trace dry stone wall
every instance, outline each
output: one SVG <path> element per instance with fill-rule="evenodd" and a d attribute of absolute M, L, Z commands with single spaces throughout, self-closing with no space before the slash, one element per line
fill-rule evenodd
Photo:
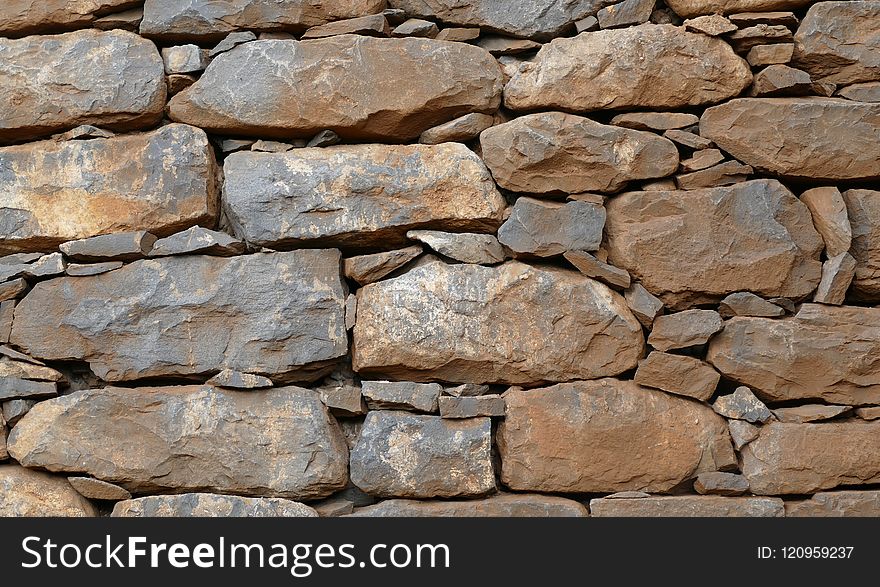
<path fill-rule="evenodd" d="M 236 0 L 5 0 L 0 9 L 0 516 L 879 516 L 880 510 L 880 155 L 880 1 L 783 0 L 332 0 Z"/>

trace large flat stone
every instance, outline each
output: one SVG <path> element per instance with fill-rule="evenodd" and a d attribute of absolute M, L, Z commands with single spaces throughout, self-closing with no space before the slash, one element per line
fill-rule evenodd
<path fill-rule="evenodd" d="M 28 140 L 85 124 L 92 124 L 116 130 L 132 130 L 151 126 L 161 121 L 166 95 L 163 60 L 154 44 L 129 32 L 84 30 L 52 36 L 31 36 L 16 40 L 0 38 L 0 102 L 4 105 L 0 112 L 0 142 Z"/>
<path fill-rule="evenodd" d="M 443 380 L 452 382 L 529 384 L 592 378 L 618 374 L 635 367 L 645 348 L 641 327 L 621 296 L 604 285 L 573 271 L 551 268 L 538 268 L 514 261 L 494 267 L 433 262 L 393 279 L 368 285 L 358 290 L 358 316 L 354 331 L 353 364 L 357 372 L 420 381 Z"/>
<path fill-rule="evenodd" d="M 880 517 L 880 491 L 874 490 L 864 491 L 841 491 L 817 493 L 807 500 L 786 502 L 786 517 Z"/>
<path fill-rule="evenodd" d="M 206 491 L 257 496 L 275 496 L 302 499 L 324 497 L 345 487 L 347 480 L 347 445 L 337 424 L 314 391 L 293 387 L 244 392 L 227 391 L 205 386 L 153 388 L 109 388 L 81 391 L 37 404 L 17 424 L 9 438 L 9 452 L 21 465 L 71 473 L 84 473 L 122 486 L 133 493 Z"/>
<path fill-rule="evenodd" d="M 742 517 L 785 517 L 784 502 L 778 498 L 755 497 L 697 496 L 684 495 L 680 496 L 647 497 L 636 499 L 594 499 L 590 501 L 590 512 L 593 517 L 639 517 L 646 518 L 669 517 L 714 517 L 719 518 Z"/>
<path fill-rule="evenodd" d="M 462 144 L 396 146 L 361 145 L 300 149 L 278 154 L 246 152 L 231 154 L 225 161 L 224 207 L 238 237 L 255 244 L 276 247 L 294 245 L 343 246 L 347 248 L 385 248 L 408 244 L 406 232 L 417 227 L 454 231 L 493 232 L 499 226 L 506 203 L 496 188 L 488 171 L 479 158 Z"/>
<path fill-rule="evenodd" d="M 867 301 L 880 301 L 880 191 L 853 189 L 845 191 L 842 196 L 845 203 L 852 234 L 852 244 L 849 250 L 856 261 L 856 271 L 851 290 L 854 297 Z"/>
<path fill-rule="evenodd" d="M 575 501 L 559 497 L 534 494 L 498 494 L 486 498 L 456 501 L 429 501 L 398 499 L 385 500 L 373 505 L 357 509 L 351 516 L 356 517 L 487 517 L 587 517 L 588 513 L 586 507 Z"/>
<path fill-rule="evenodd" d="M 180 495 L 156 496 L 145 497 L 118 502 L 113 509 L 111 517 L 221 517 L 225 518 L 236 517 L 318 517 L 317 512 L 312 508 L 301 503 L 281 498 L 252 498 L 204 493 L 188 493 Z"/>
<path fill-rule="evenodd" d="M 73 488 L 65 478 L 27 469 L 15 464 L 0 465 L 0 517 L 93 517 L 97 515 L 93 506 Z"/>
<path fill-rule="evenodd" d="M 423 131 L 471 112 L 493 113 L 498 107 L 501 99 L 502 75 L 499 65 L 487 51 L 468 44 L 417 38 L 383 39 L 352 35 L 342 35 L 325 39 L 303 41 L 265 40 L 246 43 L 216 57 L 198 81 L 172 98 L 168 106 L 168 115 L 173 120 L 189 123 L 213 132 L 237 135 L 253 135 L 268 138 L 308 138 L 325 129 L 334 130 L 341 138 L 398 142 L 417 139 Z M 241 75 L 246 75 L 248 83 L 241 83 Z M 388 91 L 405 87 L 405 91 Z"/>
<path fill-rule="evenodd" d="M 112 12 L 118 12 L 135 5 L 139 4 L 139 0 L 90 0 L 85 2 L 66 0 L 5 0 L 0 6 L 0 37 L 17 37 L 40 33 L 61 31 L 88 27 L 97 17 Z"/>
<path fill-rule="evenodd" d="M 226 258 L 193 255 L 136 261 L 110 273 L 86 277 L 64 277 L 38 283 L 16 308 L 10 341 L 35 357 L 56 360 L 86 360 L 97 375 L 106 381 L 125 381 L 150 377 L 205 376 L 226 368 L 289 380 L 313 379 L 348 351 L 344 317 L 345 290 L 339 271 L 339 252 L 335 250 L 303 250 L 284 253 L 268 253 Z"/>
<path fill-rule="evenodd" d="M 524 390 L 514 387 L 506 393 L 507 416 L 498 426 L 497 439 L 502 466 L 501 479 L 508 488 L 520 491 L 579 493 L 630 491 L 666 492 L 702 472 L 728 468 L 736 461 L 725 421 L 708 407 L 689 400 L 639 386 L 631 381 L 603 379 L 561 384 L 541 389 Z"/>

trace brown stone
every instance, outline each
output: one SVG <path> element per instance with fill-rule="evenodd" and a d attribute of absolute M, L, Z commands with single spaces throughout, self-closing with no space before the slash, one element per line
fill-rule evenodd
<path fill-rule="evenodd" d="M 785 502 L 785 517 L 869 517 L 873 518 L 880 517 L 880 491 L 874 490 L 864 491 L 841 491 L 817 493 L 807 500 Z"/>
<path fill-rule="evenodd" d="M 588 517 L 587 508 L 575 501 L 559 497 L 534 494 L 512 494 L 502 493 L 485 498 L 457 501 L 430 501 L 395 499 L 382 501 L 374 505 L 356 509 L 352 516 L 357 517 L 436 517 L 440 518 L 457 517 L 473 518 L 478 517 Z"/>
<path fill-rule="evenodd" d="M 860 407 L 855 409 L 856 416 L 865 420 L 875 420 L 880 419 L 880 406 L 868 406 L 864 407 Z"/>
<path fill-rule="evenodd" d="M 681 161 L 680 166 L 681 170 L 688 173 L 710 168 L 724 161 L 724 155 L 717 149 L 702 149 L 694 152 L 691 158 Z"/>
<path fill-rule="evenodd" d="M 761 24 L 792 26 L 793 27 L 799 25 L 799 20 L 793 12 L 785 11 L 778 11 L 774 12 L 745 12 L 728 15 L 730 21 L 738 26 L 743 28 Z"/>
<path fill-rule="evenodd" d="M 407 238 L 421 242 L 438 253 L 442 255 L 463 263 L 492 264 L 503 262 L 506 256 L 504 249 L 495 236 L 490 234 L 462 233 L 451 233 L 439 231 L 423 230 L 407 231 Z"/>
<path fill-rule="evenodd" d="M 624 293 L 624 295 L 627 305 L 642 325 L 647 328 L 651 328 L 654 320 L 663 313 L 664 305 L 662 301 L 649 292 L 640 283 L 633 283 Z"/>
<path fill-rule="evenodd" d="M 736 161 L 729 161 L 700 171 L 676 176 L 675 180 L 678 189 L 690 190 L 726 186 L 748 181 L 753 172 L 753 168 Z"/>
<path fill-rule="evenodd" d="M 795 9 L 808 5 L 816 0 L 667 0 L 666 4 L 680 16 L 687 18 L 701 15 L 717 13 L 726 14 L 732 14 L 742 12 L 758 12 Z"/>
<path fill-rule="evenodd" d="M 855 101 L 863 102 L 880 103 L 880 82 L 867 82 L 869 83 L 854 84 L 843 88 L 837 91 L 837 95 L 844 98 Z"/>
<path fill-rule="evenodd" d="M 302 35 L 301 40 L 328 37 L 344 34 L 352 34 L 383 37 L 390 36 L 391 30 L 388 22 L 383 14 L 373 14 L 365 16 L 335 21 L 310 28 Z"/>
<path fill-rule="evenodd" d="M 471 113 L 429 129 L 423 132 L 419 138 L 419 143 L 426 144 L 438 144 L 446 142 L 465 142 L 477 138 L 481 132 L 494 124 L 494 117 L 487 114 Z"/>
<path fill-rule="evenodd" d="M 65 478 L 31 470 L 14 464 L 0 465 L 0 517 L 96 517 L 97 513 L 92 505 L 71 486 Z"/>
<path fill-rule="evenodd" d="M 814 226 L 823 238 L 827 257 L 835 257 L 850 250 L 852 242 L 852 230 L 849 221 L 846 202 L 837 188 L 833 187 L 821 187 L 804 191 L 799 199 L 807 206 L 811 213 Z"/>
<path fill-rule="evenodd" d="M 718 14 L 700 16 L 692 19 L 685 20 L 684 25 L 686 29 L 695 32 L 706 34 L 710 36 L 720 36 L 737 30 L 738 27 L 725 17 Z"/>
<path fill-rule="evenodd" d="M 794 38 L 790 29 L 781 25 L 775 25 L 759 24 L 741 29 L 728 36 L 727 39 L 737 53 L 746 53 L 753 47 L 766 44 L 781 43 L 791 43 Z"/>
<path fill-rule="evenodd" d="M 476 27 L 452 27 L 442 29 L 435 38 L 438 40 L 461 42 L 470 42 L 479 38 L 480 34 L 480 29 Z"/>
<path fill-rule="evenodd" d="M 481 36 L 477 45 L 496 57 L 504 55 L 516 55 L 540 49 L 541 44 L 530 40 L 509 38 L 496 35 L 488 35 L 486 36 Z"/>
<path fill-rule="evenodd" d="M 0 343 L 4 344 L 9 342 L 9 336 L 11 332 L 15 304 L 15 300 L 7 299 L 9 300 L 0 301 Z"/>
<path fill-rule="evenodd" d="M 392 30 L 391 35 L 395 37 L 409 37 L 432 38 L 436 37 L 439 32 L 439 29 L 436 23 L 420 19 L 411 18 L 406 20 Z"/>
<path fill-rule="evenodd" d="M 709 140 L 691 132 L 682 130 L 673 130 L 663 132 L 663 136 L 684 147 L 695 150 L 712 148 L 715 145 Z"/>
<path fill-rule="evenodd" d="M 756 74 L 749 95 L 761 97 L 778 96 L 799 96 L 809 94 L 813 87 L 810 75 L 804 71 L 780 64 L 776 64 L 767 67 Z"/>
<path fill-rule="evenodd" d="M 767 66 L 777 64 L 787 64 L 791 62 L 795 45 L 791 44 L 779 43 L 780 44 L 762 45 L 758 45 L 751 48 L 747 55 L 747 60 L 751 66 L 756 67 Z"/>
<path fill-rule="evenodd" d="M 419 256 L 422 252 L 422 246 L 415 245 L 407 248 L 347 258 L 343 260 L 343 269 L 345 276 L 361 285 L 365 285 L 380 280 Z"/>
<path fill-rule="evenodd" d="M 582 273 L 588 277 L 596 279 L 616 289 L 626 289 L 630 287 L 631 279 L 628 272 L 603 262 L 587 252 L 579 250 L 570 250 L 564 253 L 564 257 Z"/>
<path fill-rule="evenodd" d="M 593 517 L 639 517 L 646 518 L 669 517 L 710 517 L 719 518 L 742 517 L 784 517 L 784 502 L 777 498 L 755 497 L 691 496 L 679 496 L 653 497 L 629 500 L 594 499 L 590 501 L 590 512 Z"/>
<path fill-rule="evenodd" d="M 664 353 L 657 351 L 652 351 L 645 360 L 640 361 L 634 379 L 636 383 L 647 387 L 656 388 L 671 393 L 705 401 L 712 397 L 720 380 L 720 375 L 709 365 L 694 357 Z"/>
<path fill-rule="evenodd" d="M 856 261 L 856 271 L 851 290 L 855 298 L 870 301 L 880 301 L 880 191 L 854 189 L 843 192 L 843 198 L 846 203 L 848 217 L 852 232 L 852 243 L 850 252 Z"/>
<path fill-rule="evenodd" d="M 729 431 L 736 450 L 740 450 L 744 446 L 758 437 L 760 429 L 756 426 L 743 420 L 728 420 Z"/>
<path fill-rule="evenodd" d="M 0 357 L 0 377 L 6 378 L 11 377 L 41 381 L 61 382 L 65 380 L 64 375 L 60 372 L 49 367 L 34 364 L 22 361 L 13 360 L 6 357 Z"/>
<path fill-rule="evenodd" d="M 694 484 L 694 489 L 699 493 L 705 495 L 709 494 L 727 496 L 738 496 L 746 493 L 749 489 L 748 481 L 742 475 L 723 472 L 708 472 L 699 474 Z"/>
<path fill-rule="evenodd" d="M 699 122 L 699 118 L 693 114 L 670 112 L 630 112 L 616 115 L 611 120 L 612 125 L 628 128 L 635 130 L 650 131 L 662 131 L 679 129 L 695 125 Z"/>
<path fill-rule="evenodd" d="M 118 501 L 131 499 L 131 493 L 125 489 L 114 484 L 89 477 L 68 477 L 67 479 L 71 486 L 84 497 L 97 500 Z"/>
<path fill-rule="evenodd" d="M 250 373 L 241 372 L 230 369 L 224 369 L 209 379 L 205 384 L 225 388 L 238 389 L 245 390 L 272 387 L 273 383 L 271 379 Z"/>
<path fill-rule="evenodd" d="M 717 311 L 709 310 L 693 309 L 657 317 L 654 321 L 652 331 L 648 339 L 648 344 L 660 351 L 684 348 L 705 344 L 712 336 L 723 328 L 723 322 Z"/>
<path fill-rule="evenodd" d="M 818 404 L 804 405 L 792 407 L 774 409 L 773 413 L 780 422 L 795 423 L 803 423 L 824 421 L 832 419 L 838 416 L 846 414 L 852 411 L 852 406 L 838 406 Z"/>
<path fill-rule="evenodd" d="M 781 307 L 762 298 L 750 292 L 736 292 L 725 297 L 719 304 L 719 312 L 722 317 L 729 318 L 736 316 L 769 317 L 780 317 L 785 315 L 785 310 Z"/>
<path fill-rule="evenodd" d="M 87 2 L 72 2 L 68 0 L 5 0 L 0 8 L 0 37 L 18 37 L 40 33 L 55 32 L 89 27 L 95 20 L 97 16 L 126 9 L 132 5 L 137 4 L 137 0 L 94 0 Z"/>
<path fill-rule="evenodd" d="M 833 305 L 842 305 L 845 300 L 846 294 L 855 275 L 856 261 L 849 253 L 845 252 L 825 261 L 823 265 L 822 277 L 813 298 L 814 302 Z"/>

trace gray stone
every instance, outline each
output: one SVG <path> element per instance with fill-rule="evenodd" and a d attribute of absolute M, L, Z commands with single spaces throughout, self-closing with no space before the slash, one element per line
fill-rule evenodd
<path fill-rule="evenodd" d="M 847 213 L 852 232 L 852 244 L 849 251 L 856 261 L 856 274 L 850 290 L 855 298 L 867 301 L 880 301 L 880 239 L 880 191 L 871 190 L 851 189 L 841 194 L 846 203 Z"/>
<path fill-rule="evenodd" d="M 257 36 L 252 31 L 245 31 L 241 32 L 234 32 L 230 33 L 212 49 L 208 52 L 208 56 L 211 58 L 215 57 L 220 54 L 228 51 L 239 45 L 256 40 Z"/>
<path fill-rule="evenodd" d="M 269 378 L 249 373 L 245 373 L 226 368 L 222 370 L 207 381 L 206 384 L 219 387 L 245 390 L 272 387 L 273 383 Z"/>
<path fill-rule="evenodd" d="M 131 493 L 125 489 L 114 484 L 89 477 L 68 477 L 67 479 L 71 486 L 84 497 L 89 499 L 113 501 L 118 501 L 131 499 Z"/>
<path fill-rule="evenodd" d="M 0 343 L 8 343 L 11 331 L 15 304 L 15 300 L 9 299 L 0 302 Z"/>
<path fill-rule="evenodd" d="M 66 479 L 43 472 L 35 471 L 13 464 L 0 465 L 0 518 L 5 517 L 94 517 L 98 515 L 95 509 L 86 499 L 73 489 Z"/>
<path fill-rule="evenodd" d="M 92 23 L 95 28 L 102 30 L 109 30 L 120 29 L 133 32 L 138 32 L 140 24 L 143 18 L 143 8 L 139 6 L 138 7 L 123 11 L 114 13 L 97 19 Z M 130 1 L 126 0 L 126 5 Z"/>
<path fill-rule="evenodd" d="M 426 144 L 439 144 L 445 142 L 465 142 L 476 138 L 481 132 L 494 124 L 494 117 L 487 114 L 471 113 L 424 131 L 419 138 L 419 143 Z"/>
<path fill-rule="evenodd" d="M 563 256 L 567 260 L 581 272 L 588 277 L 596 279 L 616 289 L 626 289 L 630 287 L 631 283 L 631 279 L 628 272 L 601 261 L 592 255 L 584 251 L 576 250 L 570 250 L 565 252 Z"/>
<path fill-rule="evenodd" d="M 617 28 L 637 25 L 648 22 L 654 9 L 656 4 L 656 0 L 624 0 L 610 6 L 605 7 L 598 11 L 597 16 L 601 29 Z"/>
<path fill-rule="evenodd" d="M 751 423 L 764 423 L 774 416 L 765 404 L 756 397 L 748 387 L 740 386 L 732 394 L 719 396 L 712 406 L 715 411 L 726 418 L 744 420 Z"/>
<path fill-rule="evenodd" d="M 14 399 L 43 399 L 53 397 L 57 395 L 57 384 L 53 382 L 45 382 L 33 381 L 11 376 L 0 377 L 0 401 Z"/>
<path fill-rule="evenodd" d="M 729 318 L 736 316 L 769 317 L 780 317 L 785 315 L 785 310 L 781 307 L 762 298 L 750 292 L 736 292 L 725 297 L 719 304 L 719 312 L 722 317 Z"/>
<path fill-rule="evenodd" d="M 670 517 L 705 517 L 720 518 L 743 517 L 784 517 L 784 501 L 778 498 L 756 497 L 692 496 L 672 496 L 652 497 L 635 500 L 619 500 L 595 499 L 590 501 L 591 517 L 638 517 L 647 518 Z"/>
<path fill-rule="evenodd" d="M 462 397 L 440 396 L 439 401 L 440 414 L 442 418 L 459 419 L 482 417 L 504 417 L 506 408 L 505 402 L 502 396 L 495 394 L 488 394 L 475 397 Z"/>
<path fill-rule="evenodd" d="M 665 3 L 678 14 L 688 18 L 701 15 L 717 13 L 728 14 L 750 11 L 757 12 L 794 9 L 806 6 L 816 0 L 669 0 Z"/>
<path fill-rule="evenodd" d="M 137 231 L 109 234 L 86 238 L 62 243 L 59 248 L 67 257 L 76 261 L 91 262 L 109 261 L 113 260 L 130 261 L 145 257 L 151 250 L 157 239 L 156 236 L 146 231 Z"/>
<path fill-rule="evenodd" d="M 781 422 L 805 423 L 829 420 L 848 413 L 852 411 L 852 406 L 840 406 L 817 404 L 804 405 L 786 408 L 778 408 L 773 411 L 774 416 Z"/>
<path fill-rule="evenodd" d="M 512 494 L 502 493 L 484 498 L 456 501 L 433 501 L 394 499 L 382 501 L 374 505 L 356 509 L 352 517 L 377 517 L 386 518 L 403 517 L 407 518 L 420 517 L 449 518 L 456 517 L 474 518 L 479 517 L 526 517 L 531 518 L 588 517 L 587 508 L 575 501 L 559 497 L 534 494 Z"/>
<path fill-rule="evenodd" d="M 657 317 L 654 321 L 652 331 L 648 339 L 648 344 L 660 351 L 684 348 L 705 344 L 713 335 L 722 330 L 723 324 L 721 317 L 715 310 L 709 310 L 693 309 Z"/>
<path fill-rule="evenodd" d="M 283 153 L 291 150 L 294 148 L 292 144 L 283 142 L 264 140 L 258 140 L 250 146 L 250 151 L 272 153 Z"/>
<path fill-rule="evenodd" d="M 864 491 L 841 491 L 816 493 L 809 500 L 797 501 L 785 501 L 786 517 L 870 517 L 875 518 L 880 516 L 880 491 L 874 490 Z"/>
<path fill-rule="evenodd" d="M 352 34 L 382 37 L 387 37 L 392 33 L 387 19 L 383 14 L 372 14 L 370 15 L 336 21 L 310 28 L 302 36 L 302 40 L 329 37 L 344 34 Z"/>
<path fill-rule="evenodd" d="M 729 420 L 728 424 L 730 435 L 736 449 L 739 450 L 744 446 L 758 437 L 760 429 L 752 424 L 742 420 Z"/>
<path fill-rule="evenodd" d="M 579 33 L 598 30 L 599 28 L 599 24 L 598 19 L 594 16 L 588 16 L 579 20 L 574 23 L 576 32 Z"/>
<path fill-rule="evenodd" d="M 341 142 L 341 137 L 336 133 L 334 131 L 325 129 L 318 133 L 307 142 L 306 147 L 312 148 L 313 147 L 326 147 L 335 145 Z"/>
<path fill-rule="evenodd" d="M 225 233 L 207 229 L 199 226 L 195 226 L 186 230 L 155 241 L 147 256 L 154 257 L 198 253 L 203 255 L 222 256 L 233 256 L 242 254 L 245 250 L 245 244 L 239 240 Z"/>
<path fill-rule="evenodd" d="M 417 245 L 401 249 L 346 258 L 343 262 L 343 271 L 345 276 L 361 285 L 365 285 L 380 280 L 419 256 L 423 251 L 421 246 Z"/>
<path fill-rule="evenodd" d="M 663 313 L 664 307 L 664 302 L 649 292 L 640 283 L 633 283 L 629 288 L 625 290 L 624 295 L 627 305 L 641 324 L 646 328 L 651 328 L 654 320 Z"/>
<path fill-rule="evenodd" d="M 66 270 L 67 275 L 72 276 L 90 276 L 105 273 L 121 268 L 124 264 L 122 261 L 110 261 L 108 262 L 89 264 L 68 264 Z"/>
<path fill-rule="evenodd" d="M 162 48 L 161 53 L 164 64 L 164 70 L 166 74 L 191 74 L 203 71 L 209 63 L 208 52 L 193 44 L 189 44 Z"/>
<path fill-rule="evenodd" d="M 546 257 L 556 256 L 571 250 L 595 251 L 600 247 L 606 216 L 604 206 L 584 201 L 571 201 L 564 203 L 551 202 L 525 197 L 517 198 L 509 217 L 498 231 L 498 241 L 515 252 L 529 256 Z"/>
<path fill-rule="evenodd" d="M 827 257 L 832 258 L 849 251 L 852 244 L 852 230 L 848 216 L 847 205 L 840 192 L 836 187 L 820 187 L 808 190 L 801 194 L 800 199 L 810 210 L 815 228 L 823 238 Z"/>
<path fill-rule="evenodd" d="M 354 509 L 354 503 L 350 500 L 339 497 L 332 497 L 322 501 L 311 504 L 320 517 L 337 517 L 346 516 L 353 513 Z"/>
<path fill-rule="evenodd" d="M 277 498 L 259 498 L 243 497 L 205 493 L 188 493 L 180 495 L 156 496 L 143 497 L 119 502 L 114 507 L 110 517 L 133 517 L 156 518 L 166 517 L 185 518 L 191 517 L 208 518 L 231 518 L 244 517 L 248 518 L 271 517 L 317 517 L 318 513 L 312 508 L 299 502 Z"/>
<path fill-rule="evenodd" d="M 813 298 L 813 302 L 834 305 L 842 305 L 845 300 L 846 294 L 855 275 L 856 269 L 856 261 L 849 253 L 845 252 L 828 259 L 823 263 L 822 277 Z"/>
<path fill-rule="evenodd" d="M 391 31 L 391 35 L 395 37 L 417 37 L 432 38 L 436 37 L 439 32 L 438 26 L 432 22 L 420 19 L 410 18 L 405 21 L 396 27 Z"/>
<path fill-rule="evenodd" d="M 451 233 L 427 230 L 407 231 L 407 238 L 421 242 L 440 254 L 463 263 L 492 264 L 503 262 L 506 256 L 504 250 L 496 237 L 490 234 L 458 233 Z"/>
<path fill-rule="evenodd" d="M 454 397 L 474 397 L 483 395 L 489 393 L 491 388 L 487 385 L 481 385 L 468 383 L 457 386 L 444 389 L 444 394 Z"/>
<path fill-rule="evenodd" d="M 323 403 L 329 408 L 331 413 L 338 416 L 346 416 L 348 417 L 362 415 L 367 413 L 368 409 L 361 393 L 361 389 L 352 385 L 338 385 L 318 388 Z"/>
<path fill-rule="evenodd" d="M 90 125 L 81 125 L 69 131 L 52 136 L 51 138 L 58 141 L 79 140 L 84 140 L 96 138 L 110 138 L 116 135 L 115 133 Z"/>
<path fill-rule="evenodd" d="M 541 44 L 536 42 L 524 39 L 517 39 L 495 35 L 489 35 L 485 36 L 481 36 L 476 45 L 486 50 L 495 57 L 506 55 L 516 55 L 540 49 Z"/>
<path fill-rule="evenodd" d="M 656 351 L 652 351 L 647 358 L 640 361 L 634 377 L 635 382 L 644 386 L 659 389 L 674 394 L 706 401 L 713 396 L 720 380 L 720 374 L 709 365 L 694 357 L 667 353 Z"/>
<path fill-rule="evenodd" d="M 36 261 L 28 265 L 23 269 L 22 274 L 24 277 L 37 279 L 57 276 L 63 274 L 66 268 L 66 263 L 61 253 L 52 253 L 43 256 Z"/>
<path fill-rule="evenodd" d="M 880 103 L 880 82 L 869 82 L 867 83 L 854 84 L 843 88 L 837 91 L 837 95 L 850 100 L 862 102 Z"/>
<path fill-rule="evenodd" d="M 737 474 L 722 472 L 707 472 L 699 474 L 694 484 L 694 489 L 699 493 L 705 495 L 709 494 L 727 496 L 738 496 L 746 493 L 749 489 L 749 484 L 747 479 L 741 475 Z"/>
<path fill-rule="evenodd" d="M 474 41 L 480 37 L 480 29 L 476 27 L 452 27 L 442 29 L 435 38 L 438 40 L 442 40 L 460 42 L 469 42 Z"/>
<path fill-rule="evenodd" d="M 389 381 L 363 381 L 361 392 L 371 410 L 386 409 L 406 410 L 431 413 L 438 411 L 438 399 L 443 389 L 438 383 L 395 382 Z"/>

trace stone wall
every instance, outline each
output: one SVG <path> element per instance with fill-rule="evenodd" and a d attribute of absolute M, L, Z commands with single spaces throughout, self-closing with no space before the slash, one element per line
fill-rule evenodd
<path fill-rule="evenodd" d="M 570 516 L 880 516 L 880 167 L 880 1 L 740 0 L 470 0 L 211 1 L 207 0 L 6 0 L 0 4 L 0 422 L 0 515 Z"/>

